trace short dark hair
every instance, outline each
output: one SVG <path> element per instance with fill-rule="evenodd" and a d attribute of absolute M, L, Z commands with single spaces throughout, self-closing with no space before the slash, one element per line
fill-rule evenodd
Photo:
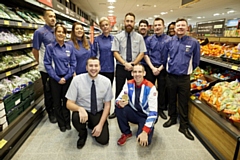
<path fill-rule="evenodd" d="M 170 26 L 173 25 L 175 26 L 176 24 L 176 22 L 172 22 L 168 25 L 167 30 L 167 35 L 169 35 Z"/>
<path fill-rule="evenodd" d="M 161 18 L 160 17 L 156 17 L 154 20 L 154 23 L 156 21 L 160 21 L 161 20 L 163 24 L 164 27 L 164 20 Z"/>
<path fill-rule="evenodd" d="M 145 71 L 145 67 L 140 63 L 136 64 L 132 67 L 138 66 L 141 66 L 142 67 L 142 71 Z M 133 70 L 132 69 L 132 71 L 133 71 Z"/>
<path fill-rule="evenodd" d="M 125 17 L 126 18 L 128 16 L 133 16 L 135 21 L 135 15 L 132 13 L 130 12 L 126 14 Z"/>
<path fill-rule="evenodd" d="M 98 58 L 96 57 L 91 57 L 87 59 L 86 65 L 88 65 L 88 61 L 91 60 L 98 60 L 100 65 L 100 62 Z"/>
<path fill-rule="evenodd" d="M 182 18 L 178 18 L 176 21 L 176 23 L 180 21 L 185 21 L 187 24 L 188 26 L 188 23 L 186 19 Z"/>
<path fill-rule="evenodd" d="M 149 25 L 149 24 L 147 20 L 144 19 L 139 22 L 139 27 L 141 23 L 143 23 L 147 25 L 148 27 Z"/>
<path fill-rule="evenodd" d="M 45 11 L 44 9 L 43 16 L 45 16 L 48 11 L 55 12 L 51 9 L 46 9 Z"/>
<path fill-rule="evenodd" d="M 65 25 L 65 23 L 60 21 L 59 21 L 57 22 L 56 22 L 55 26 L 60 25 Z"/>

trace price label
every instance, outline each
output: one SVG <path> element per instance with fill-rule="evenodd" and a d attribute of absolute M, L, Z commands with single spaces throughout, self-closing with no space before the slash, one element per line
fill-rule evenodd
<path fill-rule="evenodd" d="M 17 23 L 18 26 L 22 26 L 22 23 L 20 22 Z"/>
<path fill-rule="evenodd" d="M 5 139 L 2 139 L 0 142 L 0 149 L 2 149 L 5 145 L 7 142 Z"/>
<path fill-rule="evenodd" d="M 197 99 L 196 98 L 196 97 L 192 95 L 190 98 L 193 100 Z"/>
<path fill-rule="evenodd" d="M 238 66 L 232 66 L 231 69 L 236 70 L 238 70 Z"/>
<path fill-rule="evenodd" d="M 11 71 L 7 71 L 9 72 L 6 72 L 6 76 L 10 76 L 11 75 Z"/>
<path fill-rule="evenodd" d="M 29 47 L 27 48 L 31 47 L 31 44 L 27 44 L 26 47 Z"/>
<path fill-rule="evenodd" d="M 31 113 L 32 112 L 34 115 L 37 111 L 37 110 L 36 108 L 32 109 Z"/>
<path fill-rule="evenodd" d="M 12 50 L 12 46 L 7 46 L 9 47 L 6 47 L 7 52 L 8 51 Z"/>
<path fill-rule="evenodd" d="M 35 28 L 38 28 L 38 25 L 35 25 Z"/>
<path fill-rule="evenodd" d="M 11 23 L 9 21 L 5 20 L 4 21 L 4 25 L 9 25 Z"/>
<path fill-rule="evenodd" d="M 32 27 L 32 24 L 29 24 L 29 27 Z"/>

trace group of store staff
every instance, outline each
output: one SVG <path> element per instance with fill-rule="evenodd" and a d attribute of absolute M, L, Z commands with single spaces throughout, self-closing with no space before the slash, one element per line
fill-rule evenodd
<path fill-rule="evenodd" d="M 125 30 L 114 36 L 110 34 L 111 29 L 109 20 L 105 17 L 101 18 L 99 24 L 102 31 L 102 34 L 95 38 L 93 44 L 88 41 L 84 32 L 84 28 L 80 23 L 76 22 L 72 25 L 71 37 L 70 41 L 64 41 L 66 37 L 67 31 L 63 23 L 56 22 L 55 14 L 51 9 L 44 12 L 45 25 L 34 32 L 33 43 L 33 53 L 37 62 L 38 62 L 44 88 L 45 107 L 51 123 L 58 123 L 60 131 L 64 132 L 71 129 L 70 120 L 70 110 L 73 111 L 72 118 L 73 125 L 79 133 L 79 139 L 77 143 L 77 148 L 82 148 L 85 143 L 87 135 L 86 123 L 88 122 L 88 127 L 93 130 L 92 134 L 100 144 L 107 144 L 109 139 L 107 118 L 109 114 L 110 110 L 112 95 L 111 87 L 113 83 L 114 75 L 114 57 L 116 60 L 116 69 L 115 73 L 116 87 L 115 99 L 119 99 L 119 95 L 123 89 L 124 83 L 126 86 L 126 80 L 132 80 L 135 72 L 133 68 L 141 63 L 143 67 L 144 77 L 150 83 L 155 84 L 156 79 L 158 94 L 156 97 L 157 101 L 157 114 L 164 119 L 168 119 L 163 111 L 168 109 L 169 120 L 164 123 L 162 127 L 169 127 L 177 123 L 178 114 L 180 119 L 180 124 L 179 131 L 185 135 L 190 141 L 195 139 L 189 131 L 188 116 L 188 99 L 190 91 L 190 73 L 199 65 L 200 57 L 200 47 L 197 40 L 186 35 L 188 27 L 186 19 L 179 19 L 168 26 L 167 36 L 164 32 L 164 20 L 156 17 L 153 23 L 154 34 L 148 37 L 148 22 L 144 20 L 139 21 L 139 33 L 134 31 L 135 17 L 134 13 L 127 13 L 124 20 Z M 118 122 L 122 135 L 118 142 L 119 145 L 123 145 L 127 139 L 131 137 L 131 133 L 124 133 L 121 126 L 121 117 L 122 113 L 119 111 L 110 115 L 109 118 L 114 118 L 117 116 Z M 91 108 L 93 103 L 91 86 L 96 85 L 97 98 L 97 113 L 92 113 Z M 142 114 L 144 110 L 146 124 L 150 115 L 146 115 L 152 107 L 144 108 L 146 106 L 136 105 L 143 110 L 140 111 L 133 106 L 134 112 Z M 142 93 L 141 90 L 137 92 L 139 96 L 135 98 L 135 102 L 139 101 L 138 97 L 149 98 L 149 93 Z M 139 142 L 143 146 L 149 145 L 151 140 L 146 143 L 141 136 Z M 153 133 L 153 128 L 147 128 L 147 135 Z M 137 82 L 138 77 L 135 73 L 134 80 Z M 115 111 L 119 109 L 116 100 L 116 107 Z M 144 131 L 145 126 L 140 130 Z M 155 123 L 158 119 L 154 119 Z"/>

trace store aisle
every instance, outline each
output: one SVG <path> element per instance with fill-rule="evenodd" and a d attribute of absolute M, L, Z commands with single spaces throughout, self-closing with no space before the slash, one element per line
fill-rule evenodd
<path fill-rule="evenodd" d="M 160 119 L 156 125 L 152 144 L 148 147 L 141 147 L 137 145 L 135 136 L 133 137 L 123 146 L 118 146 L 116 142 L 120 135 L 120 133 L 116 119 L 109 120 L 110 137 L 110 142 L 107 146 L 102 146 L 95 142 L 89 131 L 88 138 L 85 146 L 80 150 L 76 148 L 76 142 L 78 138 L 78 134 L 75 129 L 73 129 L 64 133 L 60 132 L 56 124 L 51 124 L 48 120 L 46 115 L 45 117 L 18 151 L 13 158 L 13 160 L 39 160 L 43 159 L 48 160 L 75 160 L 79 159 L 86 160 L 134 160 L 140 159 L 165 160 L 211 160 L 213 158 L 199 141 L 195 137 L 195 141 L 189 141 L 183 135 L 178 132 L 178 125 L 176 125 L 166 129 L 161 126 L 165 122 Z M 133 133 L 136 133 L 137 125 L 131 125 Z"/>

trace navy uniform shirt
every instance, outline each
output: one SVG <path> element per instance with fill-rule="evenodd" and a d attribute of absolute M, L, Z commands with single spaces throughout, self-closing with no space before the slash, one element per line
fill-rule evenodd
<path fill-rule="evenodd" d="M 107 37 L 103 34 L 95 38 L 94 41 L 92 49 L 93 56 L 99 58 L 101 67 L 101 71 L 99 72 L 110 72 L 108 73 L 114 72 L 114 56 L 112 51 L 111 50 L 113 39 L 114 37 L 112 35 L 108 35 L 108 37 Z"/>
<path fill-rule="evenodd" d="M 181 38 L 176 37 L 178 36 L 173 36 L 171 41 L 168 42 L 164 50 L 164 54 L 166 54 L 164 63 L 166 64 L 166 69 L 168 73 L 178 75 L 190 75 L 195 68 L 199 65 L 200 61 L 200 45 L 198 41 L 194 38 L 185 35 Z"/>
<path fill-rule="evenodd" d="M 43 60 L 44 60 L 45 49 L 47 45 L 55 41 L 55 38 L 53 29 L 49 26 L 45 24 L 43 27 L 41 27 L 34 32 L 33 39 L 33 48 L 37 50 L 39 50 L 39 61 L 38 70 L 41 71 L 46 72 L 46 70 L 44 66 Z"/>
<path fill-rule="evenodd" d="M 141 64 L 146 66 L 147 65 L 144 59 L 144 57 L 140 62 Z M 142 38 L 144 38 L 145 46 L 146 44 L 147 38 L 151 36 L 147 35 L 146 36 Z"/>
<path fill-rule="evenodd" d="M 44 64 L 48 74 L 54 79 L 55 79 L 58 83 L 63 76 L 67 81 L 70 77 L 72 77 L 75 70 L 76 64 L 76 59 L 73 51 L 73 47 L 70 45 L 66 43 L 63 44 L 63 46 L 60 46 L 56 41 L 52 43 L 48 45 L 47 44 L 46 51 L 44 58 Z"/>
<path fill-rule="evenodd" d="M 160 67 L 163 63 L 164 65 L 164 55 L 163 50 L 166 44 L 171 38 L 167 35 L 163 33 L 162 35 L 158 36 L 155 34 L 148 38 L 146 42 L 147 52 L 146 51 L 145 55 L 148 55 L 153 66 Z"/>
<path fill-rule="evenodd" d="M 88 59 L 88 58 L 92 57 L 92 53 L 91 51 L 92 46 L 89 41 L 89 44 L 90 48 L 88 50 L 83 47 L 83 42 L 81 40 L 77 40 L 78 44 L 80 48 L 78 51 L 74 46 L 74 43 L 72 41 L 68 41 L 69 44 L 72 45 L 74 54 L 75 54 L 77 63 L 76 68 L 76 75 L 84 73 L 87 73 L 86 68 L 86 63 Z"/>

